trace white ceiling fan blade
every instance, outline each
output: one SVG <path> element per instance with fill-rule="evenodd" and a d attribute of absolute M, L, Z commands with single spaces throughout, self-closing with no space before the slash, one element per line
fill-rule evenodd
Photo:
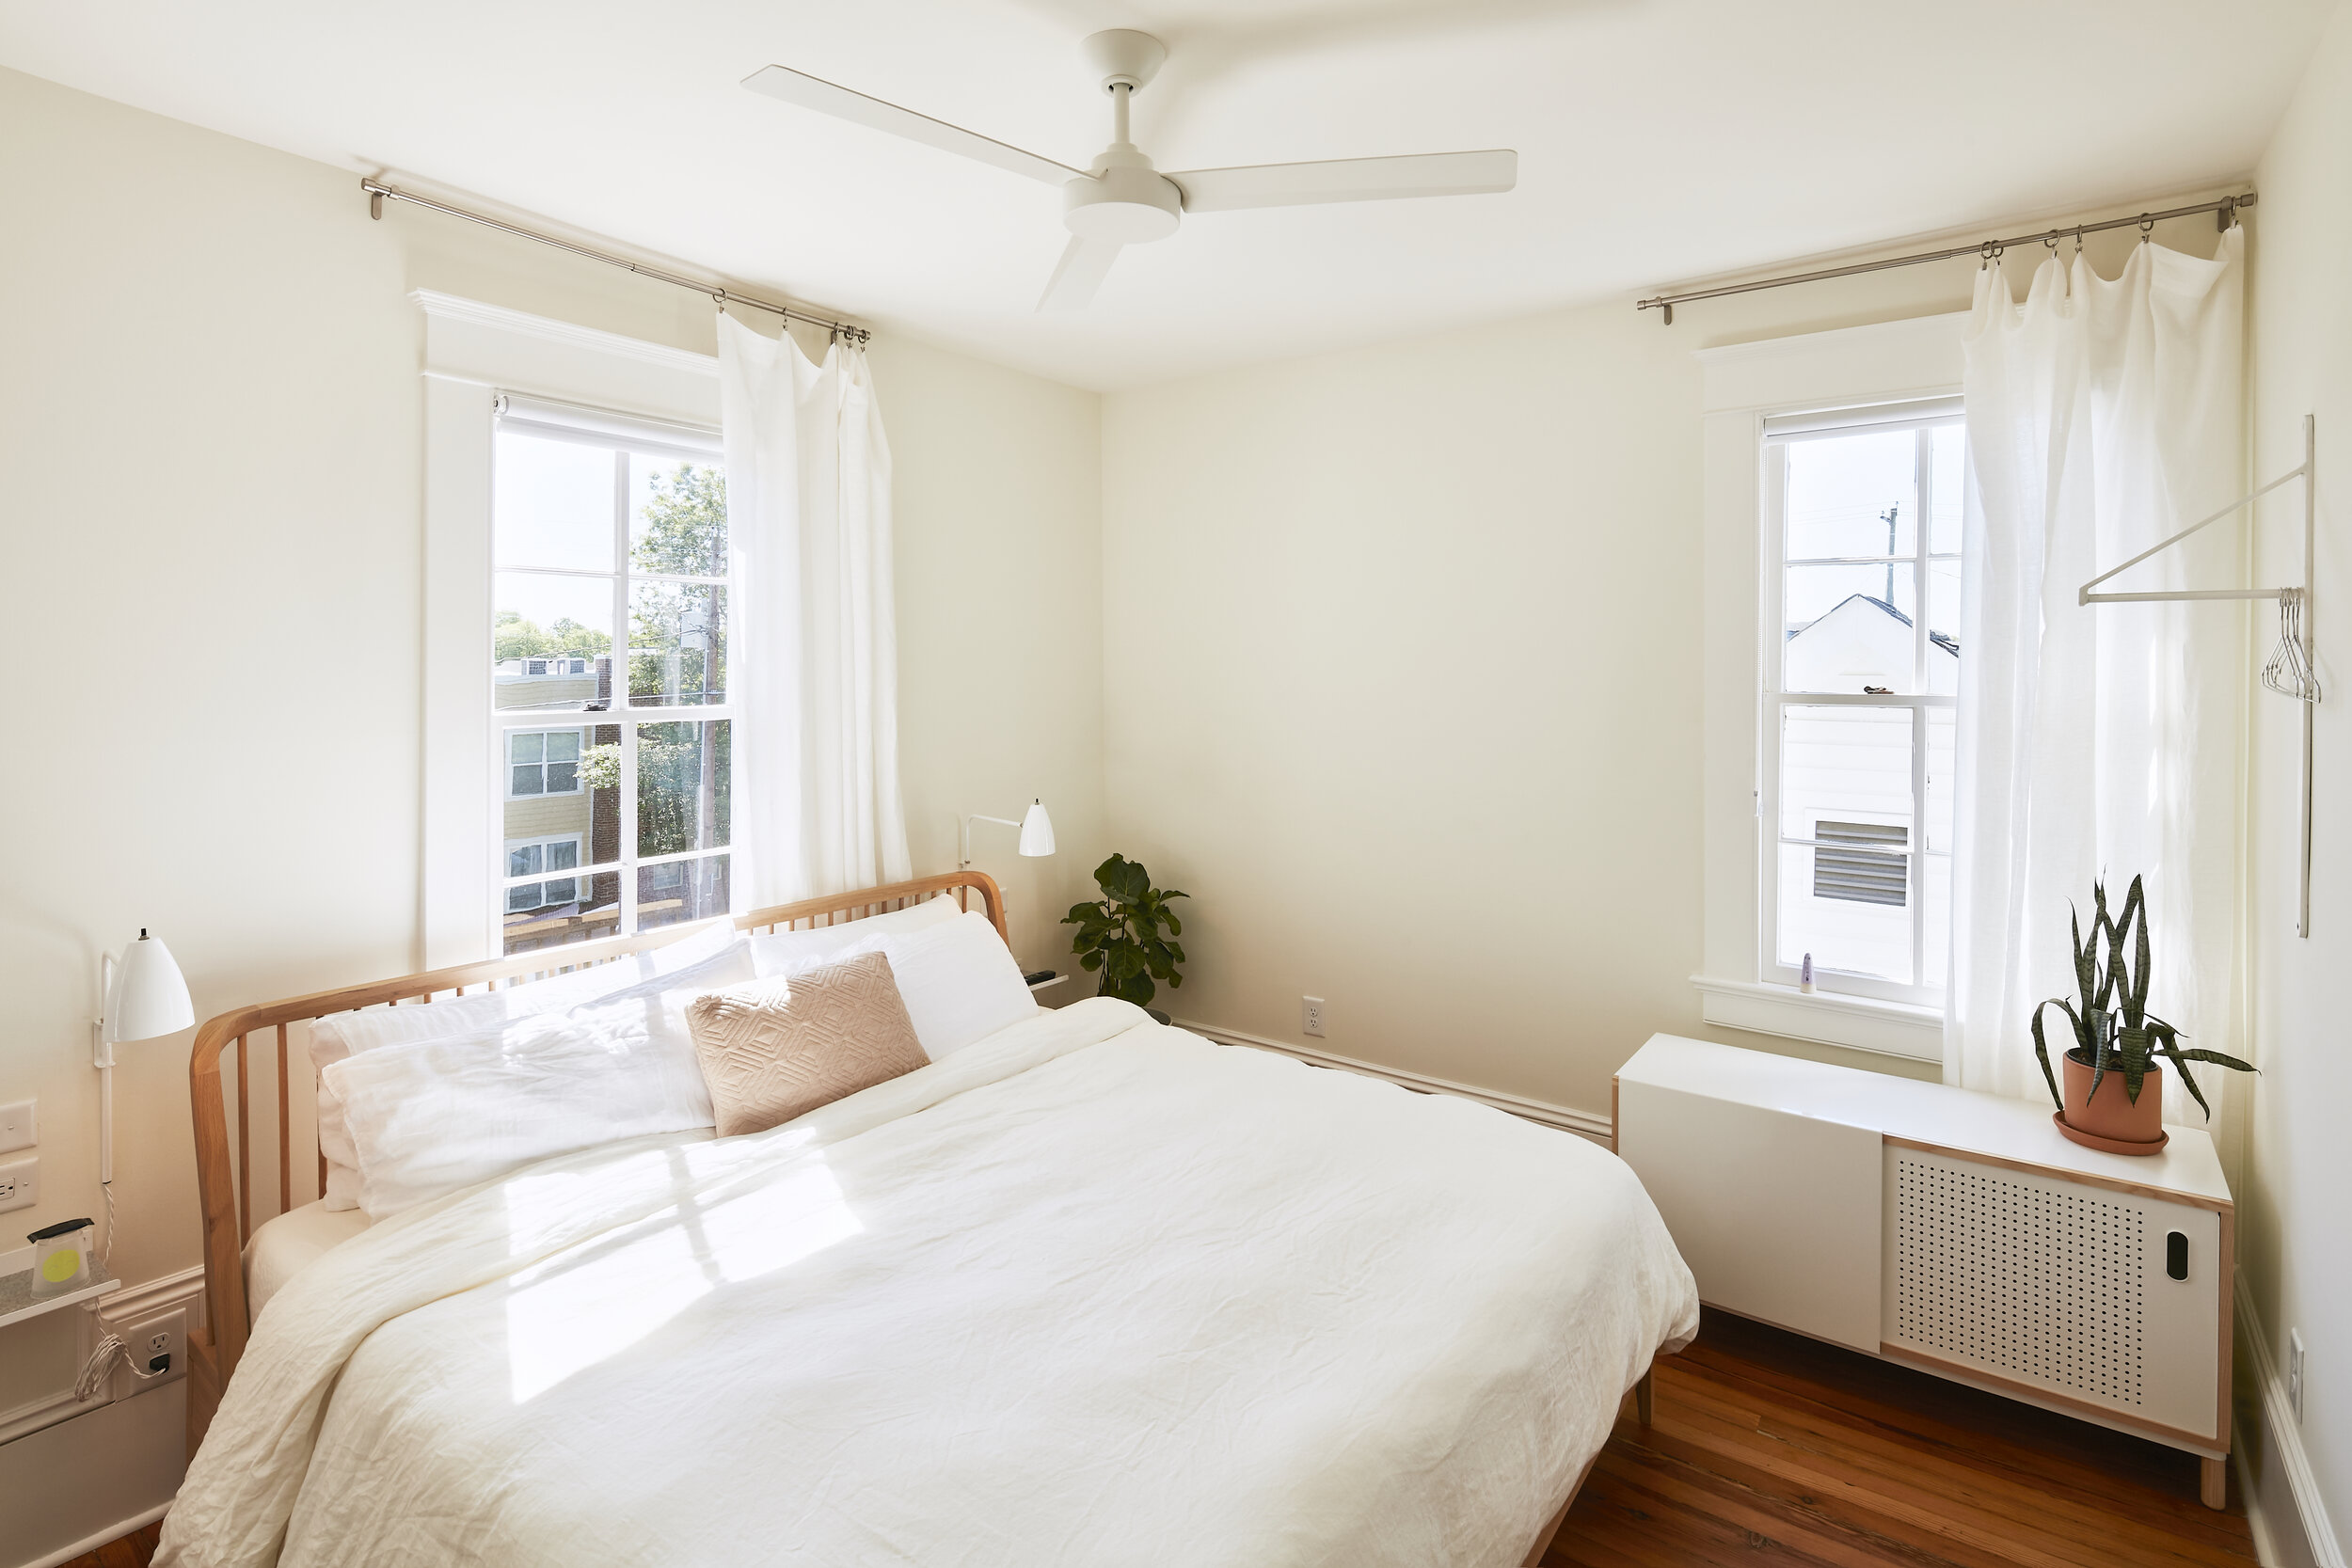
<path fill-rule="evenodd" d="M 1166 176 L 1183 190 L 1184 211 L 1194 212 L 1506 192 L 1516 185 L 1517 152 L 1511 150 L 1485 150 L 1283 164 L 1174 172 Z"/>
<path fill-rule="evenodd" d="M 782 66 L 771 65 L 744 79 L 742 85 L 755 92 L 986 163 L 1058 185 L 1086 172 L 973 132 Z"/>
<path fill-rule="evenodd" d="M 1064 251 L 1037 306 L 1038 310 L 1074 310 L 1084 308 L 1091 299 L 1122 247 L 1120 243 L 1074 234 Z"/>

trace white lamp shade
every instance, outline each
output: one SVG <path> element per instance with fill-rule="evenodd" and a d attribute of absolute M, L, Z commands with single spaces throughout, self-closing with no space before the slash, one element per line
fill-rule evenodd
<path fill-rule="evenodd" d="M 1046 810 L 1040 801 L 1034 803 L 1026 812 L 1021 825 L 1018 853 L 1025 857 L 1042 857 L 1054 855 L 1056 848 L 1054 830 Z"/>
<path fill-rule="evenodd" d="M 183 976 L 165 943 L 142 930 L 140 938 L 127 946 L 119 961 L 113 990 L 107 1003 L 106 1037 L 112 1041 L 139 1040 L 175 1033 L 194 1024 L 193 1005 Z"/>

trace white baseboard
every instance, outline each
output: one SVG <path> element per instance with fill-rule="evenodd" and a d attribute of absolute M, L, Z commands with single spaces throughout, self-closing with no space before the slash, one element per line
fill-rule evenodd
<path fill-rule="evenodd" d="M 96 1550 L 162 1518 L 171 1505 L 167 1502 L 118 1522 L 86 1538 L 23 1564 L 21 1568 L 56 1568 Z"/>
<path fill-rule="evenodd" d="M 2280 1376 L 2242 1270 L 2236 1276 L 2234 1301 L 2237 1321 L 2245 1338 L 2259 1396 L 2256 1405 L 2265 1427 L 2261 1448 L 2267 1463 L 2278 1465 L 2298 1517 L 2296 1522 L 2316 1568 L 2347 1568 L 2346 1560 L 2301 1441 L 2299 1428 L 2283 1379 Z M 2239 1444 L 2239 1473 L 2259 1555 L 2265 1563 L 2286 1562 L 2302 1554 L 2283 1552 L 2276 1538 L 2278 1528 L 2259 1509 L 2260 1488 L 2246 1461 L 2247 1445 Z"/>
<path fill-rule="evenodd" d="M 1417 1092 L 1452 1095 L 1469 1099 L 1541 1124 L 1574 1132 L 1605 1145 L 1611 1141 L 1613 1127 L 1610 1117 L 1337 1055 L 1311 1048 L 1259 1037 L 1189 1020 L 1174 1020 L 1175 1025 L 1221 1043 L 1273 1051 L 1321 1067 L 1350 1071 L 1390 1082 Z"/>

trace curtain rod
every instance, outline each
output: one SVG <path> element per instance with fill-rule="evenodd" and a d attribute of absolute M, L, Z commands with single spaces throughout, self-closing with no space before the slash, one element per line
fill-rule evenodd
<path fill-rule="evenodd" d="M 1992 240 L 1930 252 L 1724 286 L 1662 294 L 1637 302 L 1637 310 L 1661 309 L 1663 324 L 1672 325 L 1674 307 L 1678 304 L 1975 255 L 1989 262 L 1999 258 L 2008 247 L 2040 242 L 2054 248 L 2058 241 L 2072 234 L 2078 243 L 2084 234 L 2137 226 L 2146 232 L 2158 221 L 2211 213 L 2217 214 L 2217 228 L 2226 231 L 2234 220 L 2237 209 L 2256 205 L 2257 194 L 2251 191 L 2210 201 L 2096 223 L 2082 223 L 2005 240 Z"/>
<path fill-rule="evenodd" d="M 364 176 L 359 183 L 370 198 L 371 218 L 381 220 L 385 199 L 406 202 L 482 225 L 702 293 L 723 306 L 731 303 L 774 313 L 787 320 L 823 327 L 862 346 L 870 340 L 870 331 L 849 323 L 740 294 L 723 287 L 666 272 L 559 238 L 380 183 Z"/>

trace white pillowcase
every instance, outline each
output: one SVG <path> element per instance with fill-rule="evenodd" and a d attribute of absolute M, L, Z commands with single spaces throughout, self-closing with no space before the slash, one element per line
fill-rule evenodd
<path fill-rule="evenodd" d="M 749 940 L 762 974 L 791 973 L 808 959 L 827 959 L 848 954 L 852 947 L 861 952 L 875 950 L 876 939 L 888 935 L 903 935 L 953 921 L 962 912 L 952 896 L 939 895 L 903 910 L 825 927 L 752 935 Z"/>
<path fill-rule="evenodd" d="M 368 1009 L 315 1021 L 310 1031 L 310 1054 L 321 1076 L 317 1098 L 318 1142 L 328 1166 L 323 1206 L 331 1212 L 360 1207 L 360 1178 L 344 1105 L 330 1068 L 348 1057 L 408 1042 L 471 1036 L 495 1041 L 500 1031 L 516 1022 L 599 1003 L 685 988 L 692 995 L 753 978 L 747 942 L 729 922 L 720 921 L 705 930 L 664 946 L 587 969 L 475 996 L 453 998 L 417 1006 Z M 680 1039 L 685 1039 L 681 1010 L 677 1014 Z M 551 951 L 549 962 L 563 961 Z"/>
<path fill-rule="evenodd" d="M 682 1012 L 706 986 L 685 990 L 620 996 L 564 1013 L 524 1018 L 481 1034 L 395 1043 L 352 1055 L 326 1070 L 343 1105 L 358 1178 L 358 1205 L 375 1221 L 429 1199 L 486 1180 L 528 1163 L 619 1139 L 713 1126 L 711 1102 Z M 749 980 L 747 958 L 730 982 Z"/>
<path fill-rule="evenodd" d="M 888 958 L 900 994 L 924 1051 L 934 1061 L 1041 1010 L 1009 949 L 987 916 L 974 911 L 915 932 L 883 931 L 833 954 L 810 958 L 752 940 L 753 957 L 760 977 L 790 974 L 866 952 L 881 951 Z"/>

